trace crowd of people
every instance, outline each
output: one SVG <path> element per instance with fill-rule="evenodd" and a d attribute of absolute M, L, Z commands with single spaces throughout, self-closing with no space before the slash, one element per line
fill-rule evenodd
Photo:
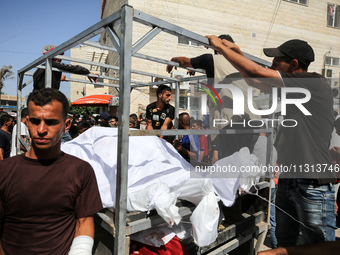
<path fill-rule="evenodd" d="M 65 96 L 58 90 L 61 77 L 58 73 L 56 89 L 43 89 L 38 86 L 29 96 L 27 102 L 28 108 L 21 111 L 21 123 L 20 146 L 13 140 L 15 120 L 12 116 L 2 112 L 0 122 L 0 254 L 75 254 L 79 250 L 85 250 L 84 254 L 91 254 L 94 235 L 93 214 L 102 208 L 94 171 L 88 163 L 64 153 L 60 149 L 61 143 L 71 140 L 95 125 L 114 128 L 118 126 L 118 118 L 104 111 L 95 117 L 88 114 L 84 116 L 68 116 L 68 102 Z M 339 243 L 335 242 L 336 210 L 334 187 L 338 177 L 330 170 L 339 159 L 329 153 L 330 140 L 334 127 L 333 102 L 332 91 L 326 79 L 317 73 L 308 72 L 308 67 L 314 60 L 314 51 L 307 42 L 300 40 L 289 40 L 276 48 L 264 49 L 266 56 L 274 58 L 271 68 L 265 68 L 246 58 L 230 36 L 207 36 L 216 54 L 203 55 L 196 58 L 174 57 L 171 61 L 178 62 L 181 67 L 205 68 L 209 79 L 225 78 L 224 64 L 234 68 L 247 80 L 247 84 L 268 93 L 272 93 L 274 89 L 297 88 L 308 90 L 311 95 L 309 100 L 304 106 L 309 114 L 300 110 L 293 104 L 287 106 L 286 118 L 296 120 L 298 124 L 292 128 L 280 128 L 276 138 L 274 165 L 304 167 L 300 174 L 282 173 L 278 180 L 275 203 L 277 207 L 275 232 L 270 233 L 276 236 L 272 243 L 273 248 L 280 247 L 260 254 L 327 254 L 339 248 Z M 260 135 L 252 133 L 245 135 L 220 135 L 213 140 L 209 135 L 160 136 L 160 138 L 172 144 L 182 157 L 191 163 L 201 163 L 212 164 L 220 159 L 231 155 L 243 147 L 248 147 L 251 152 L 259 151 L 259 158 L 265 154 L 261 148 L 266 143 L 265 134 Z M 171 88 L 161 84 L 156 91 L 157 101 L 147 105 L 145 115 L 130 114 L 129 128 L 167 130 L 174 129 L 175 109 L 170 103 L 172 93 Z M 202 120 L 195 120 L 186 112 L 181 112 L 178 118 L 178 128 L 185 130 L 191 129 L 196 130 L 207 128 Z M 229 116 L 236 121 L 251 119 L 251 112 L 247 108 L 245 116 Z M 300 100 L 301 94 L 293 90 L 290 94 L 290 99 Z M 317 169 L 321 164 L 327 171 L 306 171 L 310 168 Z M 302 248 L 295 248 L 301 232 L 301 240 Z M 338 154 L 339 148 L 334 147 L 330 152 Z M 171 72 L 173 66 L 167 66 L 166 71 Z M 16 153 L 16 147 L 20 147 L 20 153 Z M 337 132 L 340 124 L 336 123 Z"/>

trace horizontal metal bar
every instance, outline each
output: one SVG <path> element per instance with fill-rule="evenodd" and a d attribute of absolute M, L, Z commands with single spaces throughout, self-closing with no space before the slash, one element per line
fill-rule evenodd
<path fill-rule="evenodd" d="M 119 85 L 117 84 L 106 83 L 102 83 L 98 82 L 94 83 L 88 80 L 83 80 L 67 77 L 67 80 L 71 82 L 76 82 L 89 84 L 96 85 L 113 87 L 117 87 L 118 89 Z M 156 82 L 151 84 L 145 83 L 138 81 L 131 81 L 136 85 L 132 85 L 132 87 L 144 87 L 149 86 L 166 83 L 170 81 L 160 82 Z M 117 81 L 119 81 L 119 78 L 114 78 L 114 77 L 98 75 L 97 77 L 100 78 Z M 56 68 L 52 68 L 53 71 L 66 72 L 67 74 L 67 72 Z M 27 72 L 24 74 L 28 76 L 33 76 L 33 73 Z M 37 66 L 37 68 L 45 69 L 45 66 Z M 93 74 L 89 74 L 85 76 L 93 76 Z"/>
<path fill-rule="evenodd" d="M 153 27 L 158 27 L 162 29 L 163 31 L 176 36 L 184 36 L 195 42 L 199 43 L 201 45 L 211 48 L 208 38 L 205 37 L 178 26 L 172 24 L 168 22 L 152 16 L 140 11 L 135 9 L 134 12 L 134 21 L 136 21 L 142 24 Z"/>
<path fill-rule="evenodd" d="M 253 55 L 243 52 L 243 55 L 247 58 L 259 64 L 269 67 L 271 66 L 271 62 L 264 60 Z"/>
<path fill-rule="evenodd" d="M 115 66 L 107 64 L 95 62 L 82 59 L 75 58 L 71 57 L 58 55 L 58 56 L 54 57 L 57 59 L 65 60 L 67 61 L 80 63 L 89 65 L 93 65 L 106 68 L 117 70 L 119 70 L 119 66 Z"/>
<path fill-rule="evenodd" d="M 209 135 L 226 134 L 248 134 L 255 133 L 253 134 L 262 133 L 273 133 L 272 129 L 242 129 L 244 130 L 236 129 L 220 129 L 222 130 L 212 129 L 197 130 L 189 129 L 182 129 L 174 130 L 176 129 L 168 130 L 136 130 L 130 129 L 129 134 L 131 136 L 152 136 L 157 135 L 157 136 L 161 135 L 172 136 L 181 134 L 182 135 L 200 135 L 204 134 L 206 135 L 211 134 Z"/>
<path fill-rule="evenodd" d="M 162 28 L 163 31 L 176 36 L 182 36 L 187 38 L 197 43 L 206 47 L 212 48 L 208 39 L 208 38 L 205 37 L 190 31 L 178 26 L 172 24 L 165 21 L 152 16 L 142 12 L 138 10 L 134 10 L 134 20 L 145 25 Z M 269 62 L 252 55 L 247 53 L 243 53 L 246 57 L 255 62 L 266 66 L 270 66 L 272 64 Z"/>
<path fill-rule="evenodd" d="M 243 236 L 239 236 L 226 243 L 210 252 L 206 253 L 209 255 L 224 255 L 235 249 L 255 237 L 254 236 L 254 235 L 258 235 L 263 232 L 268 228 L 268 224 L 261 222 L 250 228 L 241 235 Z"/>
<path fill-rule="evenodd" d="M 114 87 L 119 87 L 119 84 L 104 83 L 100 82 L 95 82 L 97 83 L 92 82 L 89 80 L 85 80 L 70 78 L 67 77 L 67 81 L 71 82 L 75 82 L 88 84 L 95 85 L 103 86 Z"/>
<path fill-rule="evenodd" d="M 56 56 L 55 58 L 69 61 L 81 63 L 91 65 L 99 66 L 116 70 L 120 70 L 119 66 L 115 66 L 106 64 L 99 63 L 91 61 L 84 60 L 82 59 L 78 59 L 70 57 L 64 56 Z M 131 70 L 132 73 L 148 76 L 158 77 L 174 81 L 177 81 L 177 79 L 161 75 L 159 75 L 142 71 L 136 70 Z"/>
<path fill-rule="evenodd" d="M 115 13 L 100 21 L 94 25 L 65 42 L 60 45 L 51 51 L 40 57 L 24 67 L 22 69 L 18 70 L 18 73 L 23 73 L 31 69 L 44 62 L 45 62 L 46 58 L 51 58 L 62 53 L 75 46 L 97 35 L 104 31 L 104 27 L 109 25 L 115 22 L 120 19 L 120 11 L 115 12 Z"/>
<path fill-rule="evenodd" d="M 179 64 L 179 63 L 151 56 L 143 54 L 137 53 L 136 53 L 132 56 L 134 57 L 142 59 L 159 63 L 167 65 L 171 65 L 173 66 L 180 67 Z M 97 42 L 89 41 L 83 42 L 84 45 L 95 47 L 101 49 L 106 50 L 117 53 L 117 51 L 114 47 L 107 45 L 101 44 Z M 185 69 L 201 73 L 205 74 L 205 70 L 201 69 L 187 68 L 183 68 Z"/>
<path fill-rule="evenodd" d="M 140 220 L 134 221 L 130 223 L 127 224 L 127 229 L 126 231 L 128 235 L 130 235 L 144 230 L 149 229 L 155 226 L 165 223 L 163 219 L 157 215 L 157 217 L 153 217 L 153 219 L 150 217 Z M 182 218 L 187 217 L 185 216 L 191 215 L 192 211 L 193 210 L 187 207 L 180 207 L 178 212 Z"/>
<path fill-rule="evenodd" d="M 92 82 L 89 80 L 84 80 L 71 78 L 67 77 L 67 80 L 71 82 L 85 83 L 88 84 L 104 86 L 114 87 L 119 88 L 119 84 L 106 83 L 100 82 Z M 141 87 L 150 86 L 147 84 L 143 84 L 139 85 L 132 85 L 132 87 L 136 86 L 137 87 Z M 114 78 L 110 77 L 110 80 L 120 81 L 119 80 L 118 78 Z M 139 82 L 137 81 L 132 81 L 132 83 L 136 83 L 139 84 Z M 98 76 L 99 78 L 103 78 L 102 76 Z"/>

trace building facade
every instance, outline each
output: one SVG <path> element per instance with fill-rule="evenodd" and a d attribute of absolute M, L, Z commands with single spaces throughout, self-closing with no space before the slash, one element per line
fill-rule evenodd
<path fill-rule="evenodd" d="M 70 78 L 78 80 L 84 80 L 84 82 L 78 82 L 70 81 L 70 99 L 72 103 L 75 100 L 84 96 L 99 94 L 109 94 L 109 88 L 104 86 L 92 85 L 93 84 L 84 83 L 89 81 L 86 76 L 74 74 L 70 74 Z M 108 53 L 108 51 L 103 50 L 87 46 L 79 46 L 81 47 L 72 48 L 70 51 L 70 57 L 78 59 L 83 59 L 88 61 L 92 61 L 100 63 L 105 63 Z M 73 65 L 80 65 L 90 70 L 91 73 L 102 74 L 102 70 L 99 66 L 89 65 L 78 63 L 70 63 Z"/>

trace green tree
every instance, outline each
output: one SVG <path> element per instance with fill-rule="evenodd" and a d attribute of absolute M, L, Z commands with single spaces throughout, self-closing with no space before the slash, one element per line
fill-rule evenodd
<path fill-rule="evenodd" d="M 99 113 L 100 109 L 99 107 L 89 107 L 81 106 L 83 107 L 75 106 L 71 106 L 71 104 L 70 103 L 70 108 L 69 113 L 73 114 L 74 115 L 81 115 L 85 116 L 87 114 L 85 113 L 92 114 Z"/>
<path fill-rule="evenodd" d="M 4 83 L 6 79 L 10 79 L 14 77 L 11 77 L 13 74 L 12 70 L 11 72 L 12 67 L 11 65 L 7 66 L 5 64 L 2 68 L 1 66 L 0 73 L 0 107 L 1 105 L 1 100 L 2 90 L 4 86 Z"/>

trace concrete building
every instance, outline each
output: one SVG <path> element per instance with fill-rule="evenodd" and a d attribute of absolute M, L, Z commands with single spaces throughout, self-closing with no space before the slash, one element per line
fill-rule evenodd
<path fill-rule="evenodd" d="M 339 88 L 340 60 L 340 0 L 329 1 L 323 0 L 280 0 L 276 1 L 266 0 L 259 1 L 251 0 L 234 1 L 230 0 L 215 1 L 199 0 L 194 1 L 182 0 L 101 0 L 102 18 L 106 17 L 120 9 L 122 5 L 128 4 L 141 11 L 202 35 L 215 34 L 230 34 L 238 45 L 243 51 L 266 60 L 272 61 L 263 54 L 262 48 L 267 47 L 276 47 L 285 41 L 297 38 L 307 41 L 314 49 L 316 58 L 308 70 L 324 74 L 328 78 L 332 78 L 331 83 L 333 87 Z M 193 57 L 206 53 L 212 53 L 211 49 L 206 49 L 202 46 L 198 46 L 184 38 L 175 37 L 162 32 L 138 52 L 145 54 L 169 60 L 174 56 L 182 56 Z M 138 112 L 138 104 L 147 104 L 155 100 L 154 88 L 142 88 L 132 92 L 131 103 L 131 112 Z M 164 65 L 143 60 L 133 59 L 132 68 L 167 76 Z M 151 28 L 136 23 L 133 29 L 133 42 L 135 42 Z M 118 65 L 119 58 L 117 54 L 109 53 L 107 63 Z M 134 74 L 131 79 L 149 82 L 150 78 Z M 103 33 L 100 39 L 101 43 L 111 44 L 107 34 Z M 187 90 L 181 90 L 181 103 L 186 104 Z M 184 69 L 177 70 L 185 73 Z"/>
<path fill-rule="evenodd" d="M 80 82 L 70 82 L 70 99 L 72 103 L 75 100 L 84 96 L 99 94 L 109 94 L 109 88 L 103 86 L 93 85 Z M 89 61 L 94 61 L 100 63 L 105 63 L 108 53 L 108 51 L 103 50 L 87 46 L 79 46 L 81 47 L 72 48 L 70 51 L 70 57 L 78 59 L 83 59 Z M 78 63 L 70 63 L 73 65 L 81 65 L 90 70 L 90 72 L 97 74 L 104 73 L 98 66 L 89 65 Z M 89 81 L 87 77 L 82 75 L 70 74 L 70 77 L 73 79 Z"/>
<path fill-rule="evenodd" d="M 17 112 L 17 96 L 5 95 L 0 95 L 1 99 L 0 112 L 2 111 L 9 112 Z M 24 105 L 26 103 L 25 101 L 25 97 L 21 97 L 23 98 L 21 99 Z"/>

